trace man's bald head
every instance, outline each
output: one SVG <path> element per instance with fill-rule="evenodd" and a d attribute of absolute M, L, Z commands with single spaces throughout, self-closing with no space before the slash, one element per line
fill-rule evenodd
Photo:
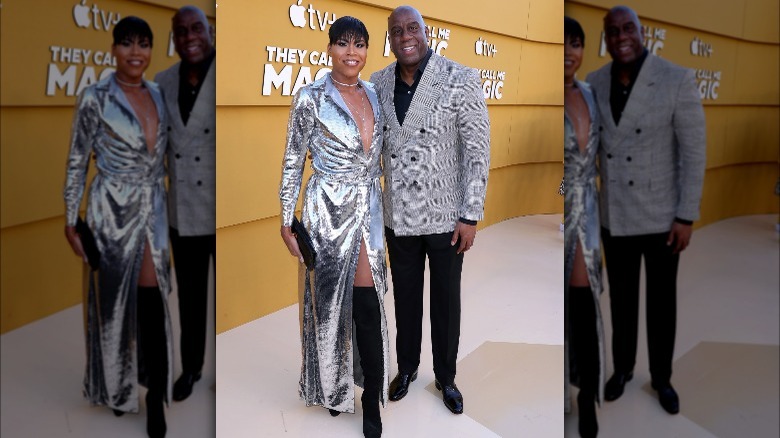
<path fill-rule="evenodd" d="M 422 16 L 418 10 L 411 6 L 407 5 L 403 5 L 398 7 L 394 9 L 388 18 L 388 24 L 392 22 L 394 17 L 401 13 L 408 14 L 412 14 L 417 20 L 423 28 L 425 27 L 424 20 Z"/>
<path fill-rule="evenodd" d="M 182 16 L 190 14 L 197 16 L 200 21 L 207 26 L 209 25 L 208 18 L 202 10 L 195 6 L 188 5 L 180 8 L 172 18 L 172 23 L 176 23 Z"/>
<path fill-rule="evenodd" d="M 605 25 L 610 17 L 616 14 L 627 14 L 635 24 L 639 28 L 641 29 L 641 24 L 637 14 L 634 10 L 626 6 L 615 6 L 609 10 L 607 14 L 604 18 Z"/>

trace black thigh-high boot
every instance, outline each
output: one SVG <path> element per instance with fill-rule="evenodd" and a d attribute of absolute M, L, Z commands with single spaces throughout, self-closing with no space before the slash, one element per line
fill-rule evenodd
<path fill-rule="evenodd" d="M 144 365 L 147 376 L 148 391 L 146 395 L 147 417 L 147 434 L 153 438 L 164 437 L 167 430 L 164 413 L 164 402 L 167 380 L 167 350 L 165 332 L 165 314 L 160 290 L 156 287 L 138 287 L 138 319 L 139 341 L 144 357 Z"/>
<path fill-rule="evenodd" d="M 579 372 L 580 390 L 578 395 L 579 435 L 584 438 L 592 438 L 597 436 L 598 428 L 595 406 L 596 395 L 598 388 L 599 359 L 598 348 L 598 338 L 595 305 L 591 289 L 587 287 L 570 287 L 569 296 L 571 300 L 570 314 L 572 319 L 571 332 L 572 346 L 575 351 L 576 363 Z"/>
<path fill-rule="evenodd" d="M 381 319 L 378 299 L 376 290 L 372 287 L 353 287 L 353 318 L 355 322 L 357 343 L 360 354 L 360 362 L 364 375 L 364 391 L 361 399 L 363 411 L 363 428 L 364 436 L 368 438 L 376 438 L 381 436 L 382 428 L 379 406 L 379 402 L 383 373 L 383 345 L 381 333 Z"/>

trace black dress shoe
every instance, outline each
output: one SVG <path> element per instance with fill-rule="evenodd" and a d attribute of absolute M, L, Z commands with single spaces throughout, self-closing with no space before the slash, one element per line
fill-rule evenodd
<path fill-rule="evenodd" d="M 410 383 L 416 380 L 419 372 L 416 369 L 414 372 L 409 374 L 399 373 L 392 381 L 389 386 L 389 401 L 398 401 L 407 395 Z"/>
<path fill-rule="evenodd" d="M 633 379 L 633 372 L 629 372 L 627 373 L 616 373 L 606 382 L 604 395 L 605 401 L 613 401 L 618 399 L 623 393 L 625 384 Z"/>
<path fill-rule="evenodd" d="M 442 391 L 443 402 L 448 409 L 454 414 L 463 414 L 463 398 L 461 393 L 455 384 L 447 385 L 442 386 L 438 381 L 435 381 L 435 385 L 436 389 Z"/>
<path fill-rule="evenodd" d="M 337 417 L 342 412 L 331 409 L 328 409 L 329 413 L 332 417 Z"/>
<path fill-rule="evenodd" d="M 185 372 L 178 378 L 174 385 L 173 390 L 173 401 L 180 401 L 184 400 L 191 395 L 194 383 L 200 380 L 201 376 L 200 372 L 196 373 L 196 374 Z"/>
<path fill-rule="evenodd" d="M 657 390 L 659 401 L 664 410 L 670 414 L 679 414 L 679 399 L 678 395 L 672 386 L 669 383 L 661 385 L 652 384 L 653 389 Z"/>
<path fill-rule="evenodd" d="M 116 417 L 120 417 L 124 415 L 125 412 L 120 410 L 114 409 L 112 409 L 113 413 Z"/>

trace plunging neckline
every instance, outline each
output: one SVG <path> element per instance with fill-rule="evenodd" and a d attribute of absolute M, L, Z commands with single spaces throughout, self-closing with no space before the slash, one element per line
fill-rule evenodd
<path fill-rule="evenodd" d="M 160 111 L 154 98 L 151 92 L 144 82 L 143 88 L 152 104 L 152 108 L 156 114 L 157 118 L 157 122 L 155 123 L 154 138 L 150 149 L 149 139 L 145 130 L 143 121 L 139 115 L 138 109 L 134 106 L 132 101 L 128 94 L 117 81 L 117 86 L 122 94 L 130 109 L 141 129 L 141 138 L 143 139 L 144 147 L 147 156 L 153 158 L 156 156 L 157 148 L 157 142 L 156 140 L 159 136 L 160 121 L 161 121 Z"/>
<path fill-rule="evenodd" d="M 587 126 L 584 147 L 581 147 L 580 140 L 577 131 L 577 127 L 575 124 L 573 119 L 566 110 L 565 105 L 564 106 L 564 115 L 572 126 L 574 133 L 575 146 L 580 157 L 587 158 L 589 154 L 589 144 L 593 126 L 592 122 L 593 122 L 591 111 L 587 101 L 580 87 L 577 87 L 575 82 L 575 89 L 579 92 L 577 93 L 585 108 L 585 114 L 587 114 Z"/>
<path fill-rule="evenodd" d="M 365 94 L 365 101 L 368 106 L 367 110 L 373 120 L 373 121 L 370 125 L 370 137 L 368 140 L 368 147 L 366 148 L 365 140 L 363 137 L 363 132 L 366 128 L 361 129 L 361 125 L 357 121 L 355 114 L 353 114 L 350 104 L 342 92 L 334 83 L 333 85 L 346 107 L 346 111 L 350 116 L 354 123 L 357 129 L 360 142 L 360 149 L 364 158 L 368 158 L 371 156 L 371 152 L 376 122 L 374 109 L 367 91 L 362 85 L 358 85 L 363 93 Z M 362 122 L 367 124 L 368 117 Z"/>

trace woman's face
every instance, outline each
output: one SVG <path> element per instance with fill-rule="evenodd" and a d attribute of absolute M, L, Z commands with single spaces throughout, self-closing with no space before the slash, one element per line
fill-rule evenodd
<path fill-rule="evenodd" d="M 567 35 L 565 38 L 564 55 L 564 79 L 566 83 L 571 82 L 573 79 L 575 74 L 581 65 L 584 47 L 579 37 L 572 37 Z"/>
<path fill-rule="evenodd" d="M 361 37 L 357 37 L 358 39 L 347 40 L 342 38 L 336 41 L 336 43 L 328 45 L 328 53 L 332 58 L 333 68 L 332 73 L 338 81 L 351 84 L 355 82 L 360 72 L 365 66 L 367 55 L 367 46 L 365 40 Z"/>
<path fill-rule="evenodd" d="M 152 48 L 148 38 L 143 38 L 135 37 L 131 39 L 126 39 L 112 46 L 112 53 L 116 60 L 117 69 L 116 73 L 119 79 L 129 82 L 139 82 L 142 78 L 143 74 L 149 65 Z"/>

